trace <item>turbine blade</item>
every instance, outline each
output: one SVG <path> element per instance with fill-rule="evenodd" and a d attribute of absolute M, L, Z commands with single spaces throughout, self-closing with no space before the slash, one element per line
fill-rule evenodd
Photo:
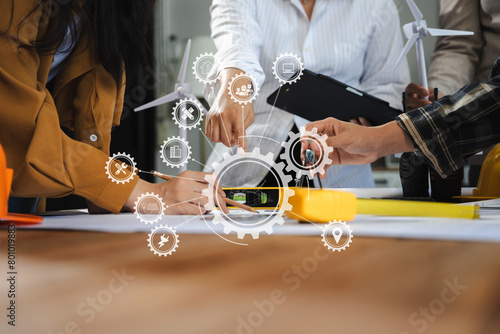
<path fill-rule="evenodd" d="M 202 107 L 201 111 L 206 115 L 208 113 L 204 106 L 203 105 L 194 94 L 190 93 L 192 94 L 186 94 L 186 97 L 190 98 L 198 102 L 199 102 Z"/>
<path fill-rule="evenodd" d="M 414 0 L 407 0 L 407 3 L 416 21 L 419 22 L 423 19 L 423 15 L 415 3 Z"/>
<path fill-rule="evenodd" d="M 164 104 L 175 100 L 180 98 L 178 92 L 174 92 L 167 95 L 161 97 L 155 100 L 143 105 L 136 108 L 133 110 L 136 112 L 146 109 Z"/>
<path fill-rule="evenodd" d="M 402 60 L 408 53 L 420 35 L 418 33 L 410 36 L 410 37 L 401 54 L 396 63 L 395 68 L 399 65 Z"/>
<path fill-rule="evenodd" d="M 183 85 L 185 81 L 188 59 L 190 50 L 191 40 L 190 38 L 187 43 L 181 66 L 179 73 L 178 79 L 177 81 L 182 85 Z"/>
<path fill-rule="evenodd" d="M 474 32 L 466 31 L 452 30 L 442 29 L 428 28 L 426 29 L 429 34 L 433 36 L 459 36 L 474 35 Z"/>

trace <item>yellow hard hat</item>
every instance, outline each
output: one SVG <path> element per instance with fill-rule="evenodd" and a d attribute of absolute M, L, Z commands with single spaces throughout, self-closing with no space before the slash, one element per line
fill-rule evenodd
<path fill-rule="evenodd" d="M 500 144 L 497 144 L 491 151 L 487 156 L 483 164 L 481 169 L 477 188 L 473 190 L 474 197 L 493 198 L 500 198 Z"/>

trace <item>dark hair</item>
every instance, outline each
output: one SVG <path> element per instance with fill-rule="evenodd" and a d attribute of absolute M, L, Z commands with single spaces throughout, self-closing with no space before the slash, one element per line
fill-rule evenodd
<path fill-rule="evenodd" d="M 46 31 L 43 38 L 35 40 L 29 45 L 20 46 L 34 50 L 40 54 L 54 53 L 61 47 L 69 27 L 73 42 L 77 41 L 78 31 L 74 17 L 78 15 L 80 19 L 81 30 L 89 36 L 89 43 L 94 44 L 99 60 L 106 70 L 119 82 L 124 71 L 124 64 L 127 73 L 135 73 L 140 65 L 147 66 L 151 60 L 153 52 L 148 42 L 148 32 L 151 27 L 153 9 L 156 0 L 39 0 L 36 6 L 27 17 L 25 17 L 18 28 L 19 30 L 23 23 L 41 7 L 42 13 L 40 22 L 47 22 Z"/>

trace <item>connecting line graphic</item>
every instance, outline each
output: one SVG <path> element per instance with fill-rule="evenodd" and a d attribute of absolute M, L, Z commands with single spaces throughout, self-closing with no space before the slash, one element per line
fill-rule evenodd
<path fill-rule="evenodd" d="M 178 176 L 179 175 L 169 175 L 165 174 L 165 176 L 169 176 L 173 178 L 188 180 L 196 181 L 205 183 L 205 181 L 203 180 L 190 178 Z M 139 173 L 145 173 L 155 175 L 154 173 L 150 171 L 146 171 L 138 170 Z"/>
<path fill-rule="evenodd" d="M 220 116 L 221 122 L 225 133 L 229 144 L 230 142 L 231 144 L 231 141 L 228 135 L 228 134 L 227 130 L 223 121 L 223 118 L 221 114 Z M 234 154 L 234 151 L 232 146 L 231 149 L 231 153 Z"/>
<path fill-rule="evenodd" d="M 223 159 L 222 158 L 214 147 L 211 142 L 207 137 L 203 130 L 200 128 L 199 127 L 199 131 L 202 133 L 204 137 L 211 147 L 214 153 L 215 152 L 219 158 L 219 159 Z"/>
<path fill-rule="evenodd" d="M 195 159 L 190 159 L 193 161 L 210 170 L 212 170 L 214 169 L 210 167 L 210 168 L 204 164 L 200 162 Z"/>
<path fill-rule="evenodd" d="M 200 214 L 202 217 L 202 218 L 207 225 L 210 229 L 213 232 L 222 239 L 228 242 L 232 243 L 236 245 L 244 246 L 248 246 L 248 244 L 235 242 L 226 238 L 225 238 L 216 232 L 205 219 L 205 217 L 202 213 L 201 210 L 201 206 L 200 209 Z"/>
<path fill-rule="evenodd" d="M 182 202 L 175 203 L 171 205 L 166 206 L 166 208 L 168 208 L 178 205 L 191 202 L 192 204 L 192 201 L 198 200 L 203 198 L 206 196 L 202 196 L 197 198 L 187 200 Z M 200 206 L 199 202 L 198 205 L 199 206 Z"/>
<path fill-rule="evenodd" d="M 293 214 L 301 218 L 303 222 L 304 221 L 307 222 L 318 227 L 318 228 L 322 229 L 323 228 L 319 225 L 313 222 L 308 220 L 301 216 L 296 213 Z"/>
<path fill-rule="evenodd" d="M 242 129 L 244 133 L 246 133 L 245 126 L 244 109 L 244 105 L 240 106 L 242 107 Z M 240 138 L 244 138 L 244 136 L 240 136 L 239 138 L 238 136 L 238 145 L 239 143 Z"/>
<path fill-rule="evenodd" d="M 196 215 L 184 222 L 176 226 L 176 230 L 177 229 L 183 225 L 187 223 L 200 216 L 201 215 L 202 217 L 203 215 L 202 214 L 198 215 Z M 201 208 L 200 207 L 200 211 L 201 213 Z"/>
<path fill-rule="evenodd" d="M 258 147 L 260 147 L 262 139 L 263 139 L 267 129 L 268 124 L 272 115 L 273 111 L 275 107 L 276 102 L 281 90 L 282 86 L 280 84 L 280 86 L 277 93 L 276 97 L 273 103 L 272 107 L 265 125 L 264 130 L 261 136 L 261 139 L 259 143 Z"/>

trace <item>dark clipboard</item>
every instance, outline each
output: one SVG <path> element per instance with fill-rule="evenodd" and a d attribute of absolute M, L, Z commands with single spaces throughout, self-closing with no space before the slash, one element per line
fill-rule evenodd
<path fill-rule="evenodd" d="M 315 73 L 305 69 L 301 78 L 291 85 L 287 84 L 278 89 L 267 98 L 267 103 L 298 116 L 302 117 L 310 121 L 315 121 L 324 119 L 328 117 L 333 117 L 344 121 L 348 121 L 353 118 L 364 117 L 374 125 L 381 125 L 394 120 L 402 111 L 390 107 L 389 103 L 345 84 L 325 75 Z"/>

